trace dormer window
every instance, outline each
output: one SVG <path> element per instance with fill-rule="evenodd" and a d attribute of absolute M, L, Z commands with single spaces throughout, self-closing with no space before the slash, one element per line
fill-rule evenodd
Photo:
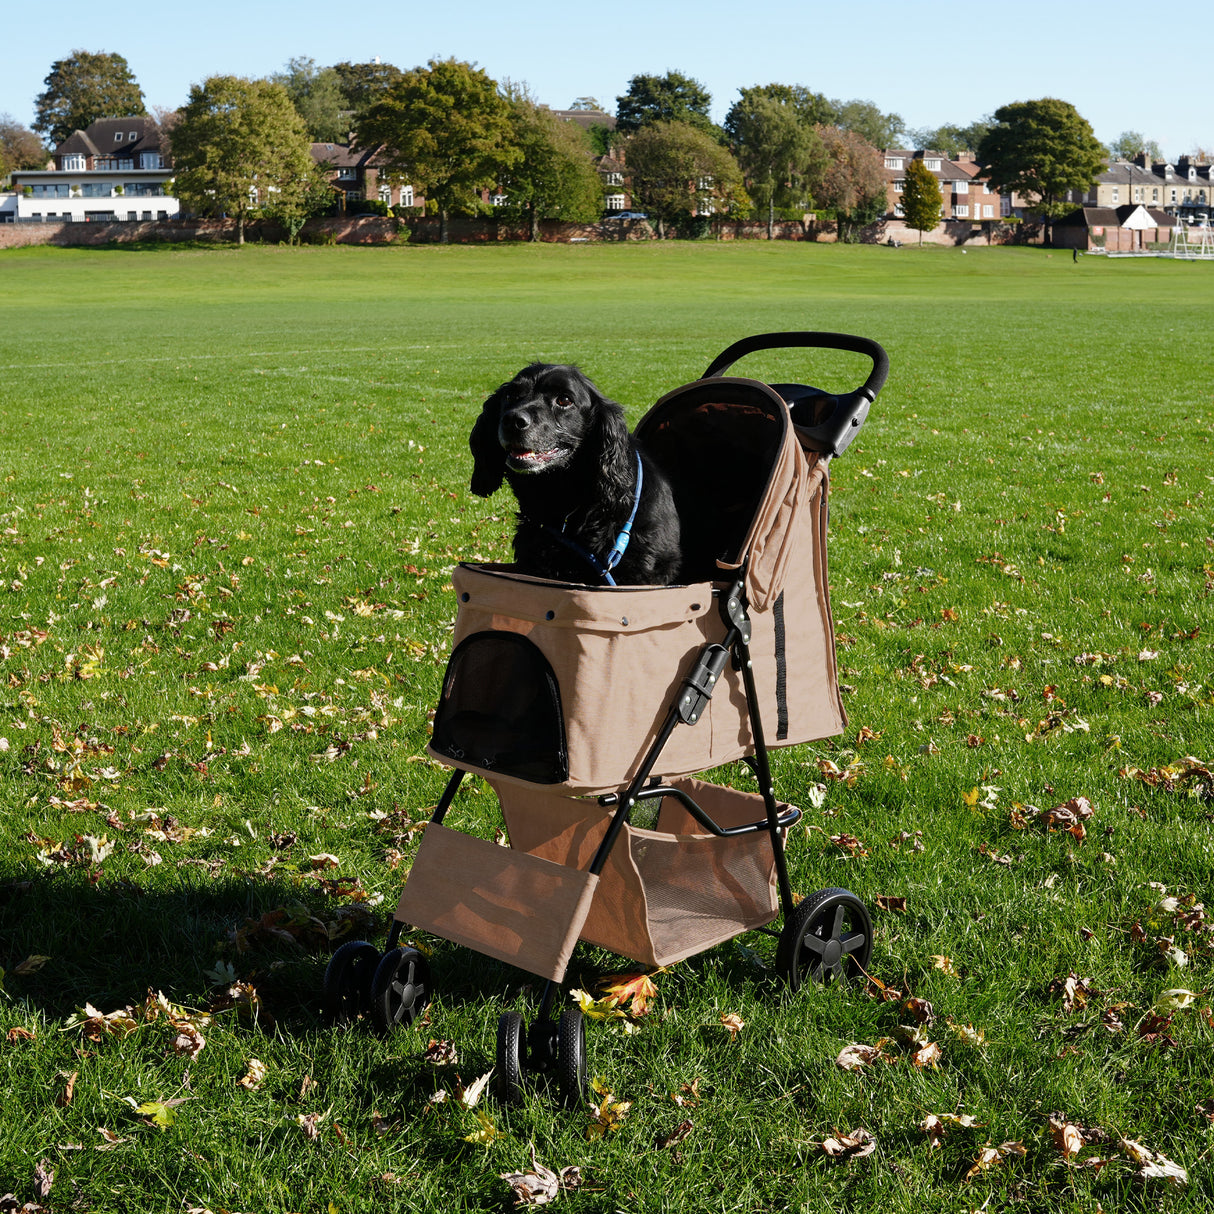
<path fill-rule="evenodd" d="M 120 131 L 115 133 L 115 143 L 119 143 L 123 142 L 123 133 Z"/>
<path fill-rule="evenodd" d="M 900 157 L 885 157 L 885 168 L 892 170 L 902 170 L 904 167 L 904 160 Z"/>
<path fill-rule="evenodd" d="M 138 137 L 138 132 L 134 131 L 130 131 L 128 135 L 128 141 L 132 143 L 137 141 Z"/>
<path fill-rule="evenodd" d="M 938 158 L 924 158 L 924 166 L 930 171 L 939 171 L 941 167 L 941 160 Z"/>

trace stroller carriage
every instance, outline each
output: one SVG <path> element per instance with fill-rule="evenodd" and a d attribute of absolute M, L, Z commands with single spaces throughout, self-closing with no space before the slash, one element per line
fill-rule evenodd
<path fill-rule="evenodd" d="M 452 577 L 459 604 L 454 641 L 428 750 L 454 771 L 428 824 L 392 922 L 386 953 L 360 940 L 336 949 L 325 973 L 325 1002 L 339 1021 L 368 1012 L 381 1030 L 412 1022 L 433 993 L 428 959 L 398 942 L 409 924 L 548 980 L 530 1031 L 518 1012 L 506 1011 L 498 1024 L 496 1069 L 502 1096 L 516 1099 L 530 1074 L 553 1073 L 566 1102 L 581 1102 L 587 1071 L 583 1014 L 576 1005 L 552 1016 L 572 952 L 579 938 L 649 966 L 667 965 L 753 929 L 777 937 L 776 967 L 790 987 L 856 972 L 868 964 L 873 934 L 865 905 L 845 889 L 825 889 L 797 903 L 790 886 L 783 839 L 801 811 L 775 797 L 767 749 L 839 735 L 847 724 L 838 686 L 826 561 L 828 463 L 853 441 L 886 377 L 889 363 L 881 347 L 865 338 L 829 333 L 778 333 L 747 338 L 724 350 L 699 380 L 664 396 L 637 426 L 637 436 L 670 478 L 682 522 L 689 584 L 639 587 L 582 586 L 523 576 L 509 566 L 460 565 Z M 766 383 L 724 375 L 736 361 L 753 352 L 786 347 L 839 350 L 865 355 L 873 365 L 862 387 L 837 397 L 806 385 Z M 444 819 L 466 772 L 483 775 L 498 797 L 510 847 L 451 830 Z M 752 767 L 760 791 L 748 793 L 694 779 L 695 774 L 741 758 Z"/>

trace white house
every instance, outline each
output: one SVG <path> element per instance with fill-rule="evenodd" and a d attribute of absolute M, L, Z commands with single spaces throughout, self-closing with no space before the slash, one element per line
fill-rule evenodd
<path fill-rule="evenodd" d="M 145 116 L 97 119 L 86 131 L 76 131 L 54 151 L 54 169 L 14 171 L 10 177 L 10 194 L 0 195 L 0 222 L 96 222 L 160 220 L 177 216 L 181 207 L 171 192 L 172 167 L 163 153 L 161 129 L 153 118 Z"/>

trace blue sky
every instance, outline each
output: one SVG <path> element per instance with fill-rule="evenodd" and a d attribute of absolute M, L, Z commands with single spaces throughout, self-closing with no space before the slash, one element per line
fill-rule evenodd
<path fill-rule="evenodd" d="M 595 96 L 611 111 L 633 75 L 678 70 L 702 82 L 714 96 L 713 116 L 720 121 L 741 87 L 773 82 L 801 84 L 836 99 L 867 99 L 916 128 L 975 121 L 1007 102 L 1055 95 L 1074 104 L 1105 143 L 1132 129 L 1159 143 L 1168 158 L 1214 144 L 1214 111 L 1198 38 L 1186 44 L 1184 24 L 1159 8 L 1152 19 L 1135 0 L 1109 0 L 1097 7 L 1028 1 L 1013 5 L 930 5 L 888 0 L 762 5 L 735 0 L 605 0 L 590 4 L 492 0 L 441 0 L 422 5 L 387 2 L 347 4 L 301 0 L 176 6 L 157 12 L 72 0 L 58 0 L 52 7 L 12 4 L 3 18 L 5 65 L 0 77 L 0 112 L 29 125 L 50 64 L 78 49 L 122 53 L 152 107 L 184 104 L 190 85 L 218 73 L 261 77 L 282 70 L 290 57 L 312 57 L 319 65 L 379 58 L 405 68 L 449 55 L 476 63 L 496 79 L 526 83 L 539 101 L 563 109 L 579 96 Z"/>

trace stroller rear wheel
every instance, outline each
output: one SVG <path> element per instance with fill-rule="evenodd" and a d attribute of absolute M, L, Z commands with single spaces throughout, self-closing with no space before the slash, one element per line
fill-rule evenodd
<path fill-rule="evenodd" d="M 845 889 L 831 888 L 821 890 L 803 900 L 787 918 L 779 939 L 776 956 L 776 967 L 794 992 L 807 980 L 817 983 L 854 977 L 867 970 L 872 948 L 872 928 L 869 914 L 861 901 Z"/>
<path fill-rule="evenodd" d="M 499 1018 L 497 1034 L 496 1054 L 499 1094 L 505 1104 L 516 1104 L 521 1100 L 523 1092 L 522 1085 L 525 1072 L 525 1024 L 521 1015 L 514 1011 L 507 1011 Z"/>
<path fill-rule="evenodd" d="M 350 1023 L 369 1010 L 370 987 L 380 958 L 380 950 L 364 940 L 345 941 L 333 954 L 326 968 L 323 983 L 324 1010 L 331 1020 L 339 1024 Z"/>
<path fill-rule="evenodd" d="M 410 1026 L 428 1002 L 431 994 L 430 968 L 426 957 L 416 949 L 409 947 L 390 949 L 383 957 L 375 970 L 370 989 L 371 1016 L 378 1029 L 386 1033 L 399 1025 Z"/>
<path fill-rule="evenodd" d="M 557 1033 L 557 1075 L 561 1098 L 566 1107 L 573 1108 L 584 1104 L 587 1092 L 587 1061 L 584 1017 L 580 1007 L 573 1007 L 563 1011 L 560 1017 Z"/>

